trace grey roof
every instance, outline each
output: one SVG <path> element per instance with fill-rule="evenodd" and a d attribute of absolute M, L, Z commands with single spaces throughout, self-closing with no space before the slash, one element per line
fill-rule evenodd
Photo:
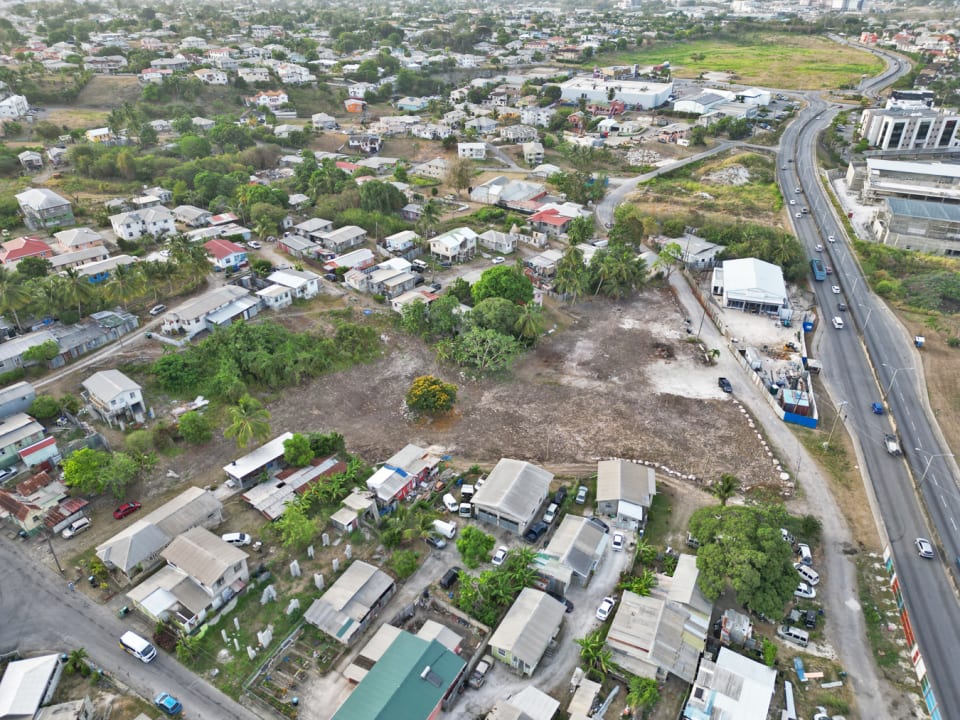
<path fill-rule="evenodd" d="M 645 507 L 649 507 L 650 498 L 656 494 L 655 472 L 652 468 L 621 459 L 598 461 L 598 469 L 596 498 L 597 502 L 624 500 Z"/>
<path fill-rule="evenodd" d="M 223 467 L 224 472 L 231 477 L 241 481 L 252 473 L 275 461 L 284 455 L 284 442 L 293 437 L 293 433 L 287 431 L 250 452 L 246 455 L 231 462 Z"/>
<path fill-rule="evenodd" d="M 901 198 L 887 198 L 886 202 L 890 211 L 894 215 L 929 220 L 933 220 L 945 222 L 960 222 L 960 205 L 938 202 L 923 201 Z"/>
<path fill-rule="evenodd" d="M 879 158 L 867 158 L 867 171 L 872 174 L 876 171 L 884 171 L 894 173 L 921 175 L 944 178 L 960 179 L 960 164 L 943 162 L 930 162 L 890 160 Z"/>
<path fill-rule="evenodd" d="M 209 291 L 198 297 L 185 303 L 167 314 L 167 317 L 174 317 L 181 321 L 192 321 L 197 318 L 201 318 L 226 305 L 237 299 L 248 295 L 248 291 L 244 288 L 232 285 L 227 285 Z"/>
<path fill-rule="evenodd" d="M 31 188 L 15 196 L 18 202 L 21 206 L 25 206 L 37 211 L 70 205 L 70 201 L 60 196 L 56 193 L 46 188 Z"/>
<path fill-rule="evenodd" d="M 16 337 L 0 344 L 0 363 L 19 357 L 25 352 L 31 348 L 42 344 L 48 341 L 57 342 L 57 338 L 48 330 L 43 330 Z"/>
<path fill-rule="evenodd" d="M 536 666 L 561 625 L 565 610 L 564 604 L 543 592 L 532 588 L 524 588 L 491 637 L 489 643 L 492 648 L 505 650 L 531 668 Z"/>
<path fill-rule="evenodd" d="M 90 393 L 99 399 L 109 401 L 123 393 L 139 391 L 142 387 L 115 368 L 110 370 L 99 371 L 82 382 L 82 386 Z"/>
<path fill-rule="evenodd" d="M 546 549 L 546 554 L 555 556 L 566 566 L 582 577 L 588 577 L 593 568 L 595 560 L 602 556 L 606 543 L 607 536 L 603 528 L 583 517 L 569 514 L 565 516 Z"/>
<path fill-rule="evenodd" d="M 32 718 L 45 698 L 49 688 L 50 679 L 58 668 L 60 655 L 52 654 L 11 662 L 7 667 L 0 684 L 0 718 Z"/>
<path fill-rule="evenodd" d="M 349 644 L 376 602 L 395 585 L 390 576 L 365 562 L 356 559 L 323 595 L 311 604 L 304 616 L 305 620 L 345 644 Z"/>
<path fill-rule="evenodd" d="M 502 458 L 489 474 L 485 483 L 474 495 L 473 501 L 475 505 L 491 509 L 499 515 L 511 517 L 522 523 L 527 521 L 538 508 L 549 489 L 553 474 L 544 469 L 525 461 Z"/>
<path fill-rule="evenodd" d="M 88 227 L 77 227 L 57 232 L 53 234 L 59 244 L 66 246 L 93 243 L 102 243 L 104 239 L 102 235 Z"/>
<path fill-rule="evenodd" d="M 170 564 L 178 568 L 207 587 L 213 587 L 215 582 L 233 565 L 243 561 L 247 558 L 246 552 L 226 542 L 203 527 L 195 527 L 176 537 L 160 554 Z"/>

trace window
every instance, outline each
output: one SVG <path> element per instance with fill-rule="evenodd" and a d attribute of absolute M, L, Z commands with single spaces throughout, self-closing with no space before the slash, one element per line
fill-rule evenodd
<path fill-rule="evenodd" d="M 497 655 L 504 658 L 507 657 L 507 651 L 501 648 L 498 648 L 496 651 Z"/>

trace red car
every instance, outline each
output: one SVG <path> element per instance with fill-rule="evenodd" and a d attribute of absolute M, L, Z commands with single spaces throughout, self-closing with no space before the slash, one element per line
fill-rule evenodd
<path fill-rule="evenodd" d="M 123 519 L 141 508 L 141 503 L 134 501 L 125 503 L 116 509 L 113 513 L 114 518 L 118 520 Z"/>

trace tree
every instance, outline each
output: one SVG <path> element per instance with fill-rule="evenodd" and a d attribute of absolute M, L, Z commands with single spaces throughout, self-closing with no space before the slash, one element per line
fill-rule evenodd
<path fill-rule="evenodd" d="M 406 198 L 393 184 L 377 181 L 367 181 L 360 188 L 360 208 L 367 212 L 374 212 L 387 213 L 396 212 L 406 204 Z"/>
<path fill-rule="evenodd" d="M 660 700 L 660 694 L 657 681 L 651 678 L 644 678 L 633 676 L 630 680 L 626 697 L 626 703 L 634 708 L 634 714 L 639 713 L 641 717 L 645 717 L 650 713 Z"/>
<path fill-rule="evenodd" d="M 228 409 L 229 424 L 224 431 L 224 436 L 235 440 L 239 448 L 247 447 L 254 441 L 264 441 L 270 436 L 270 413 L 263 407 L 261 403 L 247 394 L 243 394 L 239 399 L 236 405 Z"/>
<path fill-rule="evenodd" d="M 196 411 L 190 411 L 180 416 L 178 423 L 178 431 L 181 437 L 187 442 L 191 444 L 203 444 L 209 441 L 212 437 L 212 427 L 210 421 L 203 415 Z"/>
<path fill-rule="evenodd" d="M 669 278 L 674 268 L 681 263 L 683 256 L 683 249 L 677 242 L 671 242 L 664 245 L 658 254 L 657 259 L 654 263 L 654 269 L 663 272 L 665 278 Z"/>
<path fill-rule="evenodd" d="M 111 270 L 110 277 L 105 286 L 107 293 L 111 300 L 118 302 L 126 309 L 128 301 L 141 295 L 145 288 L 145 278 L 139 267 L 138 262 L 126 265 L 119 265 Z"/>
<path fill-rule="evenodd" d="M 527 303 L 533 300 L 533 285 L 529 278 L 524 275 L 520 267 L 503 264 L 485 270 L 478 281 L 473 285 L 472 294 L 475 304 L 487 298 L 492 297 L 504 298 L 514 303 Z"/>
<path fill-rule="evenodd" d="M 719 500 L 721 506 L 725 506 L 728 500 L 735 495 L 740 485 L 740 481 L 733 474 L 723 473 L 718 481 L 713 484 L 710 489 L 712 494 Z"/>
<path fill-rule="evenodd" d="M 630 247 L 622 243 L 611 243 L 608 247 L 597 251 L 594 255 L 589 266 L 595 295 L 602 293 L 616 299 L 624 297 L 628 294 L 642 288 L 646 281 L 646 262 Z"/>
<path fill-rule="evenodd" d="M 573 302 L 586 291 L 589 281 L 589 272 L 584 260 L 583 252 L 577 246 L 570 246 L 557 264 L 554 282 L 555 290 L 561 295 Z"/>
<path fill-rule="evenodd" d="M 463 366 L 469 366 L 480 372 L 496 372 L 507 368 L 512 360 L 522 349 L 514 337 L 502 334 L 494 330 L 472 327 L 455 339 L 444 341 L 437 345 L 438 358 L 443 357 Z"/>
<path fill-rule="evenodd" d="M 316 519 L 308 517 L 301 503 L 287 503 L 282 515 L 274 522 L 273 527 L 279 536 L 281 544 L 285 547 L 302 547 L 308 544 L 317 533 L 317 523 Z"/>
<path fill-rule="evenodd" d="M 25 306 L 29 299 L 29 293 L 22 283 L 21 279 L 4 267 L 0 267 L 0 313 L 11 313 L 18 328 L 22 330 L 17 313 L 17 310 Z"/>
<path fill-rule="evenodd" d="M 420 414 L 433 415 L 447 412 L 453 408 L 457 397 L 457 386 L 453 384 L 444 382 L 432 375 L 426 375 L 415 378 L 406 395 L 407 406 L 412 410 Z"/>
<path fill-rule="evenodd" d="M 29 408 L 29 414 L 39 420 L 49 420 L 60 414 L 60 404 L 57 399 L 50 395 L 39 395 L 34 399 Z"/>
<path fill-rule="evenodd" d="M 17 274 L 26 279 L 46 277 L 52 268 L 52 263 L 48 259 L 36 256 L 31 256 L 23 259 L 18 262 L 16 268 Z"/>
<path fill-rule="evenodd" d="M 70 652 L 67 659 L 67 668 L 69 672 L 84 675 L 89 674 L 90 670 L 87 661 L 88 657 L 88 653 L 83 647 L 79 647 Z"/>
<path fill-rule="evenodd" d="M 593 237 L 595 229 L 595 224 L 593 216 L 577 216 L 570 224 L 567 230 L 567 234 L 571 245 L 589 242 Z"/>
<path fill-rule="evenodd" d="M 474 526 L 468 526 L 462 530 L 457 540 L 456 545 L 465 565 L 471 569 L 478 567 L 480 563 L 489 559 L 495 544 L 495 537 L 486 533 Z"/>
<path fill-rule="evenodd" d="M 47 340 L 40 344 L 32 346 L 22 353 L 22 358 L 25 364 L 30 364 L 34 363 L 41 364 L 45 364 L 49 362 L 60 354 L 60 349 L 58 343 L 54 340 Z"/>
<path fill-rule="evenodd" d="M 447 183 L 456 190 L 458 195 L 463 190 L 467 188 L 471 185 L 473 174 L 473 166 L 470 160 L 463 158 L 459 158 L 451 163 L 448 169 L 447 176 Z"/>
<path fill-rule="evenodd" d="M 337 432 L 323 433 L 315 432 L 309 434 L 308 438 L 312 452 L 315 457 L 324 457 L 343 452 L 345 449 L 345 441 L 343 436 Z"/>
<path fill-rule="evenodd" d="M 390 566 L 397 575 L 400 580 L 404 580 L 409 577 L 416 571 L 419 555 L 411 550 L 405 549 L 394 552 L 391 557 L 389 562 Z"/>
<path fill-rule="evenodd" d="M 534 303 L 527 303 L 521 307 L 514 328 L 515 334 L 522 340 L 530 345 L 535 345 L 543 332 L 545 324 L 545 320 L 541 306 Z"/>
<path fill-rule="evenodd" d="M 504 335 L 509 335 L 513 334 L 520 312 L 520 306 L 503 297 L 487 297 L 476 304 L 468 316 L 468 322 L 473 326 L 481 328 L 494 330 Z"/>
<path fill-rule="evenodd" d="M 101 478 L 101 492 L 110 491 L 118 500 L 125 495 L 127 487 L 138 475 L 142 466 L 135 459 L 126 453 L 120 452 L 114 452 L 110 457 L 110 461 L 102 471 Z"/>
<path fill-rule="evenodd" d="M 430 197 L 422 206 L 418 224 L 424 237 L 429 238 L 440 217 L 440 204 L 434 199 Z"/>
<path fill-rule="evenodd" d="M 284 461 L 288 464 L 295 467 L 306 467 L 314 457 L 309 439 L 305 436 L 299 433 L 294 433 L 292 437 L 283 442 L 284 454 Z"/>
<path fill-rule="evenodd" d="M 796 572 L 793 567 L 792 549 L 783 540 L 780 529 L 787 524 L 789 516 L 782 505 L 716 506 L 702 508 L 694 512 L 689 523 L 689 532 L 700 541 L 697 556 L 700 589 L 708 599 L 715 599 L 728 585 L 733 587 L 739 601 L 752 610 L 773 617 L 780 616 L 784 606 L 792 596 L 797 584 Z"/>
<path fill-rule="evenodd" d="M 595 669 L 605 676 L 609 669 L 612 655 L 611 651 L 605 648 L 605 635 L 602 629 L 598 629 L 582 638 L 578 638 L 574 640 L 580 647 L 580 656 L 589 669 Z"/>
<path fill-rule="evenodd" d="M 429 316 L 429 310 L 427 304 L 423 301 L 418 299 L 403 306 L 400 319 L 401 327 L 409 334 L 424 338 L 429 334 L 430 325 Z"/>
<path fill-rule="evenodd" d="M 93 297 L 94 292 L 93 286 L 85 275 L 81 275 L 75 268 L 67 268 L 61 275 L 64 300 L 70 304 L 76 304 L 79 318 L 82 319 L 82 305 Z"/>
<path fill-rule="evenodd" d="M 620 582 L 619 587 L 641 596 L 649 596 L 653 587 L 657 585 L 656 575 L 650 569 L 644 569 L 640 575 L 633 576 L 629 576 Z"/>

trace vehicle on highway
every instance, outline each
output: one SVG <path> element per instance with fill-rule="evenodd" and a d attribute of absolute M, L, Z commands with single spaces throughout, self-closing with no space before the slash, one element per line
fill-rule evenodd
<path fill-rule="evenodd" d="M 815 250 L 818 252 L 822 252 L 824 248 L 824 246 L 823 245 L 818 243 L 817 245 L 816 243 Z"/>
<path fill-rule="evenodd" d="M 833 235 L 828 235 L 828 242 L 830 243 L 834 243 L 836 240 L 835 236 Z"/>
<path fill-rule="evenodd" d="M 116 509 L 113 513 L 114 518 L 118 520 L 125 518 L 142 507 L 140 503 L 136 501 L 132 501 L 123 504 Z"/>
<path fill-rule="evenodd" d="M 796 205 L 796 201 L 795 199 L 791 199 L 789 202 L 790 205 Z"/>
<path fill-rule="evenodd" d="M 252 539 L 250 535 L 242 532 L 225 533 L 221 537 L 222 540 L 227 543 L 238 546 L 246 546 L 252 544 Z"/>
<path fill-rule="evenodd" d="M 799 219 L 803 217 L 802 213 L 800 212 L 796 212 L 795 214 L 795 218 Z"/>
<path fill-rule="evenodd" d="M 86 517 L 82 517 L 70 524 L 67 528 L 63 530 L 61 534 L 64 539 L 70 539 L 87 530 L 91 525 L 91 520 Z"/>
<path fill-rule="evenodd" d="M 845 302 L 841 301 L 837 303 L 838 310 L 842 311 L 846 311 L 848 308 Z"/>
<path fill-rule="evenodd" d="M 883 415 L 885 411 L 882 402 L 873 402 L 871 406 L 872 412 L 877 415 Z"/>
<path fill-rule="evenodd" d="M 614 597 L 608 596 L 603 598 L 596 612 L 597 619 L 604 621 L 608 618 L 615 605 L 616 601 Z"/>
<path fill-rule="evenodd" d="M 156 648 L 146 640 L 132 631 L 126 631 L 119 639 L 120 647 L 126 652 L 132 655 L 145 663 L 149 663 L 156 657 L 157 653 Z"/>
<path fill-rule="evenodd" d="M 810 584 L 806 582 L 800 582 L 794 592 L 794 596 L 804 599 L 816 599 L 816 592 Z"/>
<path fill-rule="evenodd" d="M 796 187 L 795 189 L 795 193 L 800 194 L 802 191 L 803 190 L 799 187 Z"/>
<path fill-rule="evenodd" d="M 553 522 L 556 518 L 557 511 L 559 506 L 555 503 L 550 503 L 547 509 L 544 514 L 543 519 L 544 522 L 549 524 Z"/>
<path fill-rule="evenodd" d="M 503 564 L 506 558 L 508 553 L 508 549 L 504 546 L 498 547 L 493 556 L 491 561 L 494 566 L 499 566 Z"/>
<path fill-rule="evenodd" d="M 575 503 L 581 505 L 585 504 L 589 490 L 587 486 L 579 485 L 577 493 L 575 499 Z"/>
<path fill-rule="evenodd" d="M 903 454 L 898 441 L 894 435 L 885 432 L 884 437 L 884 443 L 887 451 L 890 455 L 897 456 Z"/>
<path fill-rule="evenodd" d="M 455 566 L 448 569 L 441 578 L 439 582 L 440 587 L 444 589 L 449 589 L 458 581 L 461 568 Z"/>
<path fill-rule="evenodd" d="M 822 261 L 818 258 L 812 258 L 810 262 L 815 281 L 823 281 L 826 277 L 826 273 Z"/>
<path fill-rule="evenodd" d="M 840 294 L 841 290 L 839 286 L 838 285 L 834 285 L 830 287 L 833 294 Z"/>
<path fill-rule="evenodd" d="M 833 270 L 832 266 L 827 265 L 824 269 L 825 269 L 825 273 L 828 275 L 833 274 Z"/>
<path fill-rule="evenodd" d="M 502 256 L 498 256 L 493 258 L 491 262 L 495 265 L 502 264 L 505 262 L 505 258 Z"/>
<path fill-rule="evenodd" d="M 732 385 L 726 377 L 718 377 L 718 384 L 722 391 L 726 393 L 732 393 L 733 391 Z"/>
<path fill-rule="evenodd" d="M 838 316 L 834 316 L 832 319 L 833 328 L 838 329 L 843 329 L 844 323 L 842 319 Z"/>
<path fill-rule="evenodd" d="M 920 557 L 929 559 L 934 557 L 934 552 L 933 547 L 929 540 L 922 538 L 916 538 L 915 543 Z"/>
<path fill-rule="evenodd" d="M 442 549 L 446 547 L 446 541 L 442 538 L 436 535 L 431 533 L 426 536 L 424 540 L 429 545 L 437 549 Z"/>
<path fill-rule="evenodd" d="M 549 526 L 544 521 L 539 521 L 535 523 L 524 533 L 523 538 L 527 543 L 536 543 L 546 532 Z"/>
<path fill-rule="evenodd" d="M 154 702 L 155 705 L 168 715 L 176 715 L 182 711 L 182 705 L 177 699 L 168 693 L 162 692 L 155 697 Z"/>
<path fill-rule="evenodd" d="M 613 537 L 612 543 L 612 547 L 613 551 L 618 552 L 623 550 L 624 545 L 625 541 L 623 533 L 615 533 Z"/>
<path fill-rule="evenodd" d="M 149 310 L 149 315 L 154 316 L 158 315 L 166 310 L 168 308 L 163 304 L 158 304 L 154 306 Z"/>

